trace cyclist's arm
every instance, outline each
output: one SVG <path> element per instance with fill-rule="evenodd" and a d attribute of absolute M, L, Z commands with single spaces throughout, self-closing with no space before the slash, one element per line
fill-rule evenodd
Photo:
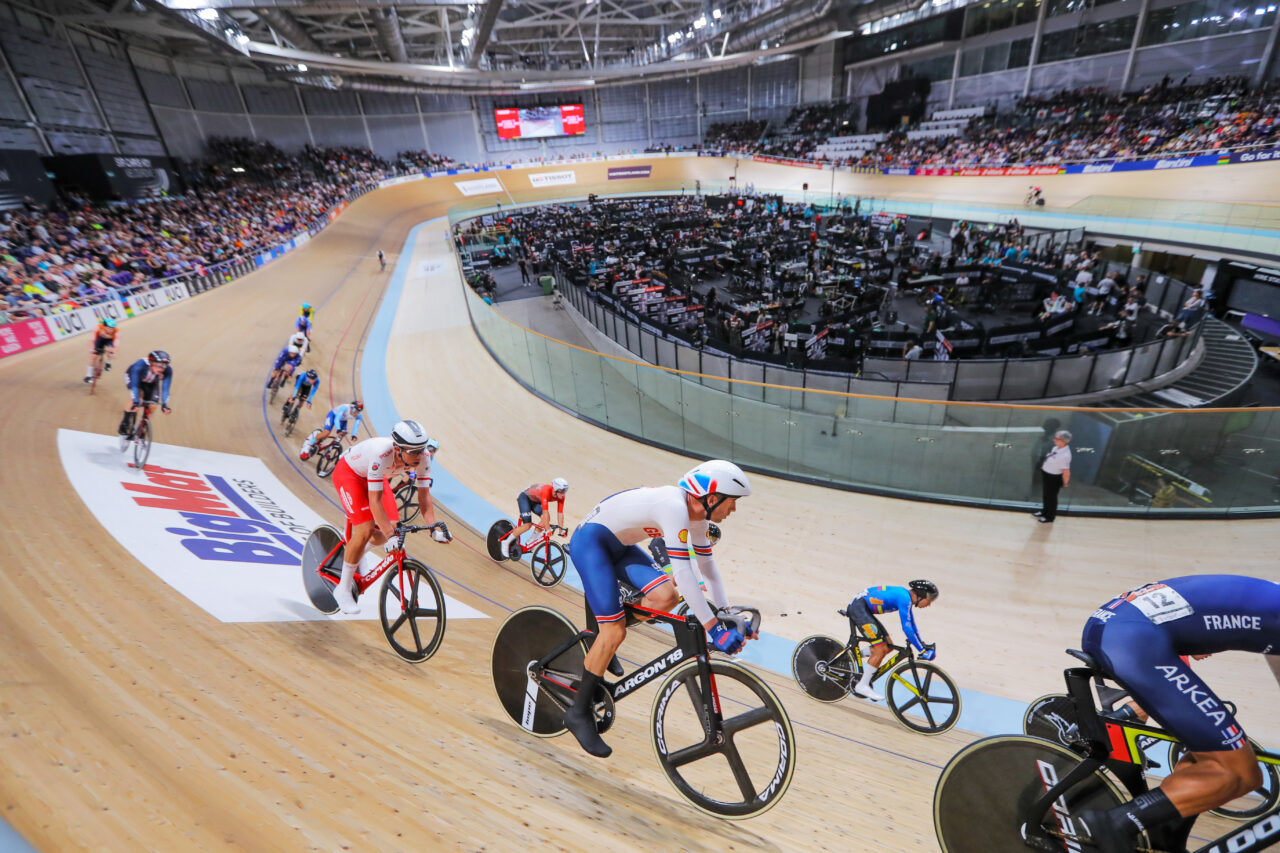
<path fill-rule="evenodd" d="M 902 627 L 908 641 L 918 650 L 923 651 L 925 647 L 916 627 L 913 614 L 913 607 L 910 600 L 910 593 L 903 588 L 896 588 L 900 591 L 895 592 L 895 598 L 905 598 L 905 600 L 896 601 Z"/>
<path fill-rule="evenodd" d="M 316 394 L 320 383 L 318 379 L 312 384 L 308 395 L 306 401 L 309 406 Z"/>
<path fill-rule="evenodd" d="M 300 393 L 302 386 L 306 380 L 305 374 L 301 374 L 296 379 L 292 396 L 296 398 Z"/>
<path fill-rule="evenodd" d="M 163 376 L 161 387 L 161 402 L 162 406 L 167 407 L 169 402 L 170 389 L 173 372 L 171 367 L 167 367 Z"/>
<path fill-rule="evenodd" d="M 350 433 L 353 437 L 358 435 L 362 421 L 363 415 L 363 411 L 355 415 Z"/>
<path fill-rule="evenodd" d="M 557 526 L 563 529 L 565 528 L 564 517 L 564 499 L 562 498 L 556 502 L 557 504 L 557 511 L 558 517 Z"/>
<path fill-rule="evenodd" d="M 126 371 L 126 383 L 131 395 L 132 405 L 136 407 L 139 403 L 140 378 L 138 372 L 138 364 L 136 363 Z"/>
<path fill-rule="evenodd" d="M 723 608 L 728 607 L 727 591 L 717 565 L 712 554 L 712 547 L 704 529 L 700 533 L 690 529 L 691 548 L 694 553 L 697 562 L 698 572 L 706 583 L 707 587 L 711 594 L 711 598 L 717 608 Z M 703 540 L 699 544 L 698 539 Z"/>

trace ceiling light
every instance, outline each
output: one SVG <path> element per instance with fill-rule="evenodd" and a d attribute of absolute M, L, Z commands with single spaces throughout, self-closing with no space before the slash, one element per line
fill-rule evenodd
<path fill-rule="evenodd" d="M 243 33 L 239 33 L 234 36 L 236 42 L 241 45 L 247 44 L 251 40 L 248 36 Z"/>
<path fill-rule="evenodd" d="M 199 9 L 197 13 L 198 17 L 202 20 L 212 22 L 218 20 L 220 14 L 217 9 L 209 8 Z"/>
<path fill-rule="evenodd" d="M 300 72 L 305 72 L 308 70 L 308 66 L 304 63 L 298 65 L 297 70 Z"/>
<path fill-rule="evenodd" d="M 718 21 L 722 16 L 722 11 L 719 9 L 714 9 L 712 13 L 712 17 Z"/>
<path fill-rule="evenodd" d="M 706 27 L 707 23 L 706 17 L 702 16 L 694 21 L 692 25 L 695 30 L 698 30 Z"/>

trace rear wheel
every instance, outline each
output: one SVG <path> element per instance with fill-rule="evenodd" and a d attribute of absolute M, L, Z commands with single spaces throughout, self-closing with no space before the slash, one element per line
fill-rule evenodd
<path fill-rule="evenodd" d="M 567 560 L 564 549 L 558 542 L 549 541 L 530 552 L 530 562 L 533 579 L 540 585 L 544 587 L 552 587 L 558 584 L 564 577 L 567 567 Z"/>
<path fill-rule="evenodd" d="M 139 470 L 144 469 L 150 453 L 152 440 L 151 425 L 149 419 L 141 422 L 138 427 L 134 441 L 133 450 L 134 467 Z"/>
<path fill-rule="evenodd" d="M 384 633 L 389 643 L 398 656 L 411 663 L 421 663 L 435 654 L 444 636 L 446 625 L 446 610 L 445 599 L 439 583 L 430 569 L 416 559 L 405 557 L 401 572 L 388 572 L 382 584 L 379 611 Z"/>
<path fill-rule="evenodd" d="M 738 819 L 756 816 L 773 807 L 787 791 L 795 768 L 795 737 L 785 709 L 770 688 L 752 672 L 734 662 L 709 660 L 715 698 L 723 716 L 719 734 L 713 731 L 706 717 L 697 658 L 681 665 L 662 683 L 651 711 L 651 735 L 657 759 L 677 792 L 697 808 L 722 818 Z"/>
<path fill-rule="evenodd" d="M 794 677 L 806 694 L 815 699 L 825 702 L 835 702 L 848 695 L 858 674 L 852 655 L 843 644 L 832 638 L 820 635 L 815 635 L 804 639 L 797 646 L 792 659 L 792 668 Z"/>
<path fill-rule="evenodd" d="M 944 768 L 934 793 L 934 824 L 942 853 L 1012 853 L 1028 849 L 1051 851 L 1096 849 L 1079 819 L 1082 809 L 1109 809 L 1129 799 L 1106 775 L 1094 772 L 1063 794 L 1043 816 L 1026 814 L 1035 801 L 1080 763 L 1080 757 L 1066 748 L 1044 740 L 1020 736 L 1000 736 L 981 739 L 958 752 Z M 1036 821 L 1024 842 L 1023 825 L 1030 819 Z M 1137 849 L 1147 849 L 1145 833 L 1138 838 Z"/>
<path fill-rule="evenodd" d="M 583 671 L 583 661 L 588 648 L 582 640 L 573 640 L 578 632 L 569 620 L 557 612 L 543 607 L 533 606 L 520 609 L 508 617 L 495 636 L 491 657 L 491 669 L 494 686 L 503 709 L 514 722 L 537 737 L 553 737 L 564 733 L 563 714 L 573 700 Z M 567 643 L 567 649 L 540 668 L 535 663 L 545 654 Z M 597 727 L 602 733 L 612 720 L 612 707 L 607 720 L 602 726 L 600 701 L 596 703 Z"/>
<path fill-rule="evenodd" d="M 342 536 L 337 529 L 329 525 L 322 525 L 312 531 L 304 545 L 301 560 L 302 581 L 307 594 L 315 608 L 326 615 L 338 612 L 339 606 L 333 596 L 333 589 L 341 575 L 343 559 Z"/>
<path fill-rule="evenodd" d="M 1023 732 L 1030 736 L 1045 739 L 1063 746 L 1068 746 L 1080 739 L 1075 705 L 1067 695 L 1058 693 L 1043 696 L 1033 701 L 1028 707 L 1023 719 Z"/>
<path fill-rule="evenodd" d="M 907 660 L 899 664 L 886 676 L 885 695 L 890 710 L 903 726 L 920 733 L 934 735 L 950 730 L 958 721 L 961 711 L 961 696 L 954 682 L 940 667 L 927 661 Z"/>

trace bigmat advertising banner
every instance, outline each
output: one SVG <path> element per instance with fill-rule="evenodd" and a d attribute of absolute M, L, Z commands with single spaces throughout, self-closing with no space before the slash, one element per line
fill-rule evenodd
<path fill-rule="evenodd" d="M 117 437 L 59 429 L 58 446 L 64 470 L 82 500 L 107 531 L 143 565 L 199 607 L 223 622 L 298 621 L 336 618 L 378 619 L 378 587 L 370 589 L 357 616 L 326 616 L 316 611 L 305 594 L 300 573 L 300 555 L 310 531 L 325 521 L 300 501 L 256 458 L 154 443 L 146 469 L 140 472 L 128 466 Z M 452 598 L 447 599 L 448 619 L 485 618 L 481 613 Z M 419 547 L 444 547 L 421 539 Z"/>

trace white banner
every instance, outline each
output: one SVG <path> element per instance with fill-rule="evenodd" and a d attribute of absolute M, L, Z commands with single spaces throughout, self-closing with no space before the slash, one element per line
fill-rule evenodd
<path fill-rule="evenodd" d="M 94 306 L 76 309 L 72 311 L 50 315 L 44 318 L 52 336 L 56 341 L 95 330 L 99 317 L 110 317 L 121 323 L 126 317 L 124 306 L 118 301 L 110 300 Z"/>
<path fill-rule="evenodd" d="M 576 184 L 576 176 L 574 170 L 565 171 L 530 174 L 529 178 L 531 185 L 535 187 L 546 186 L 550 186 L 569 185 Z"/>
<path fill-rule="evenodd" d="M 176 284 L 153 290 L 137 291 L 123 298 L 124 303 L 127 313 L 132 316 L 148 312 L 171 305 L 189 298 L 189 294 L 185 286 Z"/>
<path fill-rule="evenodd" d="M 423 173 L 413 174 L 380 180 L 377 187 L 382 188 L 414 181 L 422 180 L 426 177 Z"/>
<path fill-rule="evenodd" d="M 502 185 L 497 178 L 487 178 L 481 179 L 455 182 L 455 185 L 464 195 L 469 196 L 492 193 L 499 193 L 505 191 Z"/>
<path fill-rule="evenodd" d="M 377 588 L 369 590 L 360 615 L 326 617 L 311 606 L 301 580 L 300 555 L 310 531 L 325 521 L 296 497 L 256 458 L 154 443 L 144 472 L 129 467 L 116 437 L 59 429 L 58 446 L 64 470 L 83 502 L 108 532 L 143 565 L 206 612 L 223 622 L 300 621 L 333 618 L 378 619 Z M 451 598 L 447 600 L 448 619 L 485 618 L 483 614 Z M 329 521 L 342 527 L 342 512 L 335 508 Z M 419 547 L 440 547 L 420 537 Z M 162 432 L 166 425 L 162 419 L 156 427 Z"/>

